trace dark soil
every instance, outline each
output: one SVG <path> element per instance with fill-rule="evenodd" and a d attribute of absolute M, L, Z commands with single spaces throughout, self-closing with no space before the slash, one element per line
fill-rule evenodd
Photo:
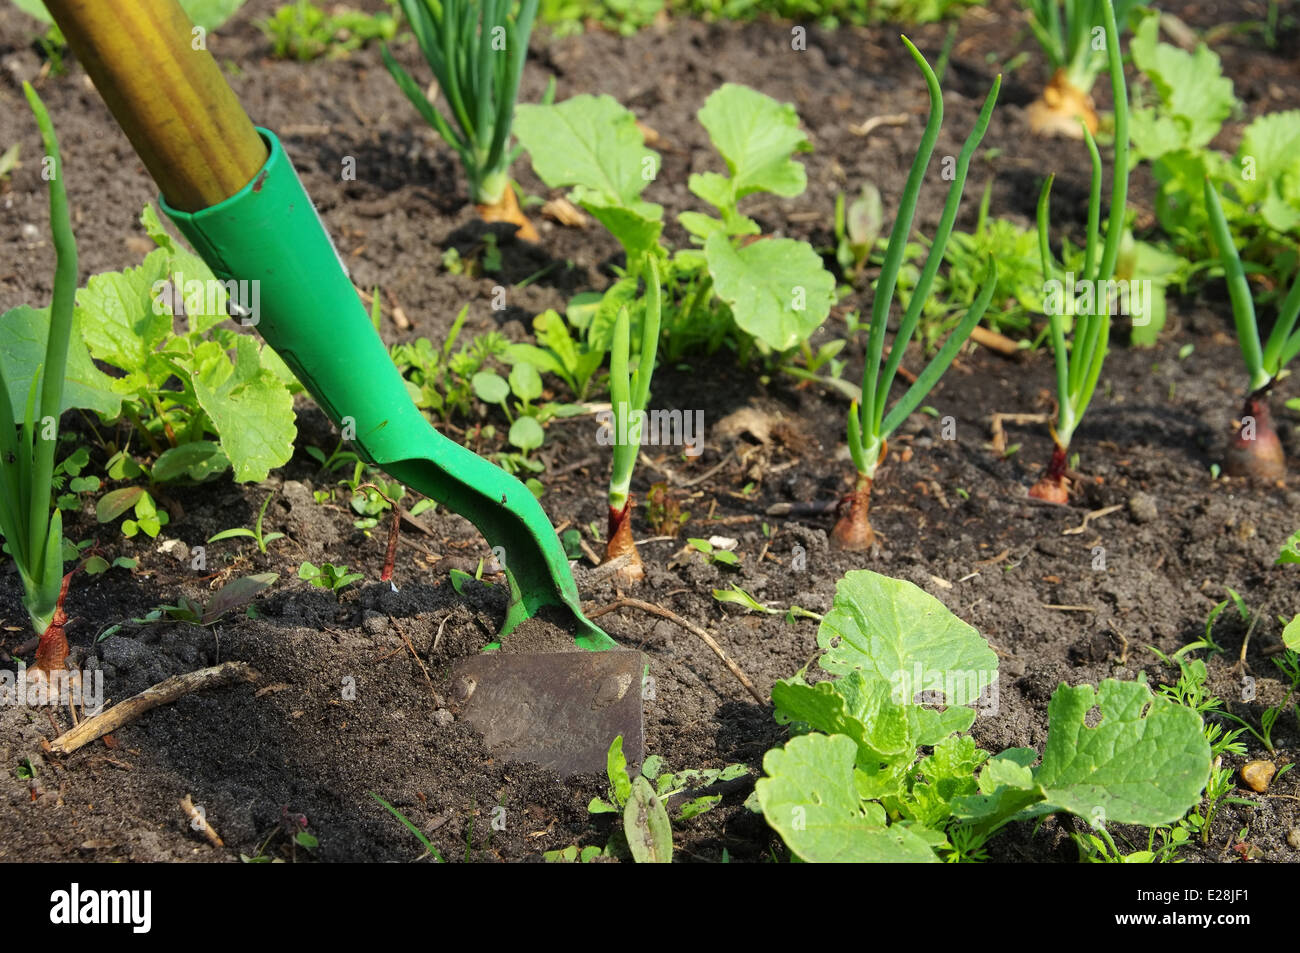
<path fill-rule="evenodd" d="M 990 750 L 1044 744 L 1047 703 L 1056 686 L 1117 678 L 1172 679 L 1147 646 L 1169 652 L 1202 635 L 1208 611 L 1233 587 L 1259 617 L 1244 656 L 1259 693 L 1245 702 L 1234 663 L 1246 629 L 1228 612 L 1214 631 L 1230 656 L 1212 659 L 1213 686 L 1234 712 L 1253 721 L 1282 695 L 1271 659 L 1280 644 L 1278 619 L 1300 612 L 1293 568 L 1272 565 L 1300 510 L 1294 479 L 1272 487 L 1211 478 L 1242 395 L 1243 376 L 1223 292 L 1171 302 L 1169 332 L 1154 351 L 1113 350 L 1089 417 L 1075 439 L 1082 488 L 1072 507 L 1036 506 L 1025 494 L 1051 452 L 1046 427 L 1011 428 L 1012 456 L 988 448 L 991 413 L 1051 411 L 1052 365 L 1045 351 L 1011 362 L 978 350 L 962 358 L 927 403 L 956 421 L 956 439 L 942 439 L 941 420 L 918 414 L 905 427 L 876 483 L 871 519 L 884 544 L 867 558 L 829 552 L 830 515 L 794 520 L 763 516 L 769 504 L 835 499 L 850 486 L 840 399 L 741 367 L 728 352 L 658 372 L 655 406 L 705 410 L 711 441 L 696 460 L 652 447 L 633 484 L 640 501 L 653 481 L 666 481 L 691 518 L 681 535 L 736 538 L 739 571 L 678 554 L 684 543 L 653 538 L 642 506 L 633 517 L 648 578 L 628 592 L 706 626 L 763 692 L 815 656 L 816 624 L 743 614 L 712 600 L 711 589 L 737 583 L 762 601 L 825 612 L 844 571 L 867 567 L 916 582 L 987 636 L 1001 658 L 1000 708 L 975 723 L 976 741 Z M 610 828 L 585 810 L 605 782 L 496 761 L 455 714 L 448 668 L 494 636 L 506 609 L 501 577 L 453 589 L 447 567 L 472 570 L 489 552 L 468 521 L 440 511 L 418 517 L 428 532 L 403 531 L 393 588 L 379 579 L 387 524 L 363 534 L 346 506 L 312 501 L 338 481 L 301 451 L 263 486 L 212 485 L 169 491 L 176 518 L 156 540 L 128 540 L 96 522 L 89 504 L 66 532 L 139 560 L 139 569 L 76 578 L 68 603 L 73 651 L 104 672 L 107 696 L 118 701 L 169 675 L 236 658 L 258 670 L 255 682 L 187 697 L 62 760 L 43 754 L 43 742 L 67 728 L 67 714 L 16 706 L 0 710 L 0 860 L 236 860 L 241 853 L 309 860 L 281 831 L 299 813 L 321 843 L 310 860 L 415 860 L 417 840 L 368 794 L 384 797 L 427 834 L 446 859 L 527 861 L 572 843 L 603 844 Z M 518 338 L 533 314 L 605 283 L 617 246 L 607 234 L 540 221 L 541 247 L 502 240 L 503 274 L 480 278 L 446 275 L 437 258 L 446 246 L 471 251 L 482 235 L 453 154 L 420 123 L 372 51 L 306 66 L 274 61 L 253 22 L 274 4 L 253 0 L 211 45 L 252 117 L 282 136 L 360 288 L 381 284 L 415 325 L 404 332 L 385 322 L 385 339 L 441 338 L 461 305 L 471 305 L 471 333 L 497 327 Z M 807 157 L 809 190 L 796 200 L 756 202 L 746 210 L 768 230 L 830 244 L 834 194 L 870 178 L 895 202 L 925 113 L 924 85 L 892 30 L 810 31 L 807 52 L 791 52 L 788 26 L 678 23 L 630 37 L 535 38 L 520 99 L 534 102 L 553 72 L 561 95 L 610 92 L 663 137 L 664 168 L 646 196 L 675 214 L 692 206 L 686 176 L 718 164 L 693 113 L 723 80 L 745 83 L 796 105 L 816 150 Z M 745 762 L 754 770 L 785 733 L 692 633 L 627 608 L 600 618 L 615 639 L 647 652 L 657 689 L 646 705 L 646 747 L 673 769 Z M 139 209 L 156 191 L 81 70 L 39 84 L 62 139 L 84 275 L 140 262 Z M 21 140 L 25 162 L 0 200 L 0 308 L 48 302 L 52 267 L 36 135 L 19 88 L 40 71 L 26 19 L 0 6 L 0 147 Z M 984 145 L 1003 149 L 996 165 L 976 168 L 958 227 L 970 228 L 983 181 L 996 175 L 991 210 L 1028 226 L 1041 174 L 1057 171 L 1056 214 L 1081 226 L 1086 192 L 1082 163 L 1028 134 L 1024 111 L 1047 76 L 1036 56 L 1009 76 Z M 945 81 L 947 118 L 937 154 L 956 154 L 997 67 L 1033 42 L 1010 0 L 966 15 Z M 607 463 L 590 417 L 553 422 L 543 451 L 546 508 L 555 523 L 585 527 L 604 516 Z M 1238 831 L 1270 861 L 1300 860 L 1286 836 L 1300 825 L 1295 772 L 1249 806 L 1225 806 L 1206 846 L 1185 849 L 1188 860 L 1235 860 Z M 1250 117 L 1300 100 L 1300 61 L 1294 29 L 1267 51 L 1254 33 L 1230 36 L 1217 46 Z M 779 842 L 743 804 L 753 782 L 729 790 L 721 806 L 675 830 L 680 858 L 765 860 Z M 128 621 L 181 596 L 203 601 L 230 578 L 270 570 L 281 576 L 248 619 L 237 612 L 209 627 Z M 997 860 L 1073 861 L 1072 820 L 1010 829 L 991 845 Z M 266 528 L 287 534 L 263 555 L 246 539 L 210 544 L 199 572 L 191 549 L 225 528 L 250 525 L 271 490 Z M 1192 27 L 1263 17 L 1263 4 L 1170 3 Z M 338 596 L 296 578 L 301 561 L 345 563 L 367 579 Z M 28 638 L 16 574 L 0 579 L 5 649 Z M 751 407 L 777 424 L 769 441 L 720 436 L 724 416 Z M 338 439 L 319 410 L 302 403 L 299 444 L 332 450 Z M 178 803 L 189 793 L 226 843 L 215 849 L 192 830 Z M 593 608 L 619 596 L 604 576 L 580 569 L 578 587 Z M 1300 726 L 1288 715 L 1275 730 L 1279 765 L 1300 756 Z M 914 117 L 861 138 L 847 127 L 890 112 Z M 842 304 L 814 343 L 844 334 L 843 313 L 870 304 L 857 295 Z M 1132 182 L 1141 222 L 1151 220 L 1152 185 L 1144 170 Z M 942 191 L 923 191 L 918 227 L 934 227 Z M 1296 454 L 1295 414 L 1274 406 L 1284 445 Z M 938 51 L 945 26 L 908 30 L 924 51 Z M 523 160 L 515 169 L 528 192 L 547 194 Z M 497 283 L 510 288 L 506 313 L 489 307 Z M 339 180 L 345 156 L 357 159 L 357 181 Z M 1233 148 L 1243 123 L 1229 123 L 1220 146 Z M 425 75 L 412 45 L 398 55 Z"/>

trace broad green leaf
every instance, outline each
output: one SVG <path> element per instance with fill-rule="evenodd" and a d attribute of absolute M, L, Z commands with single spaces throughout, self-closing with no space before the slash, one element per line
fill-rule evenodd
<path fill-rule="evenodd" d="M 274 373 L 260 366 L 258 343 L 248 335 L 236 335 L 236 356 L 234 361 L 214 342 L 205 342 L 195 351 L 193 383 L 197 399 L 219 435 L 222 450 L 231 463 L 236 482 L 263 481 L 271 469 L 289 461 L 296 431 L 292 396 Z"/>
<path fill-rule="evenodd" d="M 658 220 L 658 213 L 650 215 L 641 210 L 597 204 L 590 200 L 581 200 L 581 204 L 621 243 L 627 255 L 629 272 L 639 273 L 642 259 L 657 247 L 664 224 Z M 650 206 L 656 210 L 660 207 Z"/>
<path fill-rule="evenodd" d="M 111 522 L 119 517 L 135 506 L 145 494 L 144 487 L 132 486 L 111 491 L 100 498 L 96 504 L 96 518 L 101 523 Z"/>
<path fill-rule="evenodd" d="M 1210 773 L 1211 753 L 1198 712 L 1153 693 L 1143 681 L 1125 682 L 1108 679 L 1095 692 L 1092 686 L 1060 686 L 1049 703 L 1049 730 L 1042 763 L 1034 776 L 1051 804 L 1092 821 L 1156 826 L 1174 822 L 1197 803 Z M 1099 713 L 1095 727 L 1086 727 L 1095 706 Z"/>
<path fill-rule="evenodd" d="M 727 82 L 711 94 L 698 114 L 699 121 L 706 128 L 715 147 L 724 158 L 731 176 L 731 204 L 751 193 L 763 191 L 786 197 L 798 195 L 806 189 L 806 174 L 803 165 L 790 159 L 793 153 L 811 151 L 812 146 L 798 126 L 799 120 L 793 105 L 780 103 L 770 97 L 744 86 Z"/>
<path fill-rule="evenodd" d="M 1130 51 L 1134 62 L 1150 79 L 1161 101 L 1161 113 L 1172 118 L 1183 147 L 1197 149 L 1204 147 L 1216 136 L 1223 122 L 1232 112 L 1236 101 L 1231 80 L 1223 77 L 1219 57 L 1206 44 L 1200 44 L 1192 54 L 1168 44 L 1158 42 L 1158 16 L 1148 16 L 1137 26 L 1130 44 Z M 1162 153 L 1148 151 L 1149 144 L 1138 140 L 1135 134 L 1134 139 L 1141 157 L 1153 157 Z M 1147 121 L 1139 120 L 1132 129 L 1138 135 L 1147 131 Z M 1173 133 L 1167 128 L 1157 133 L 1162 142 Z"/>
<path fill-rule="evenodd" d="M 670 863 L 672 854 L 672 838 L 671 823 L 665 808 L 649 782 L 639 775 L 632 784 L 629 797 L 623 813 L 624 827 L 623 831 L 634 860 L 638 863 Z"/>
<path fill-rule="evenodd" d="M 1270 227 L 1282 232 L 1293 232 L 1300 223 L 1300 109 L 1261 115 L 1246 128 L 1238 152 L 1238 161 L 1244 165 L 1241 180 L 1235 184 L 1243 201 L 1249 204 L 1260 202 L 1260 214 Z M 1250 176 L 1244 175 L 1246 162 L 1250 164 Z"/>
<path fill-rule="evenodd" d="M 1300 653 L 1300 614 L 1297 614 L 1284 628 L 1282 636 L 1284 645 L 1289 649 Z"/>
<path fill-rule="evenodd" d="M 890 701 L 890 685 L 882 679 L 874 678 L 867 684 L 860 673 L 855 672 L 838 682 L 824 682 L 808 685 L 794 679 L 777 681 L 772 687 L 772 698 L 778 723 L 800 722 L 817 731 L 851 737 L 859 747 L 858 761 L 865 766 L 882 761 L 892 761 L 905 754 L 910 762 L 915 746 L 911 742 L 907 719 L 902 709 Z M 842 682 L 852 691 L 852 710 L 841 689 Z"/>
<path fill-rule="evenodd" d="M 924 779 L 913 785 L 908 815 L 928 828 L 941 828 L 952 813 L 951 805 L 955 798 L 977 794 L 976 771 L 988 756 L 988 752 L 978 749 L 970 737 L 951 736 L 936 745 L 931 755 L 918 762 L 915 769 Z"/>
<path fill-rule="evenodd" d="M 509 430 L 508 439 L 511 444 L 526 452 L 536 449 L 541 446 L 545 439 L 544 430 L 534 417 L 522 416 L 514 421 Z"/>
<path fill-rule="evenodd" d="M 151 478 L 158 483 L 167 483 L 185 477 L 197 481 L 225 469 L 228 463 L 218 444 L 212 441 L 203 440 L 183 444 L 166 450 L 160 454 L 151 470 Z M 214 461 L 213 457 L 220 457 L 219 461 Z M 219 467 L 213 467 L 219 463 Z"/>
<path fill-rule="evenodd" d="M 76 292 L 76 319 L 83 338 L 92 356 L 127 372 L 145 372 L 153 354 L 166 339 L 172 328 L 172 316 L 166 307 L 160 284 L 168 278 L 168 254 L 160 249 L 149 254 L 141 266 L 92 276 L 85 287 Z"/>
<path fill-rule="evenodd" d="M 50 322 L 50 308 L 35 309 L 24 305 L 0 315 L 0 371 L 7 386 L 16 424 L 22 424 L 33 375 L 44 362 Z M 80 326 L 82 316 L 74 313 L 73 331 L 69 342 L 61 411 L 76 408 L 92 410 L 109 419 L 117 417 L 120 412 L 121 396 L 113 390 L 113 380 L 96 367 L 87 352 Z"/>
<path fill-rule="evenodd" d="M 766 776 L 756 781 L 757 796 L 765 818 L 795 855 L 806 862 L 938 862 L 928 843 L 908 828 L 900 825 L 884 826 L 884 811 L 876 804 L 865 804 L 856 792 L 854 770 L 857 748 L 853 740 L 843 735 L 808 734 L 794 738 L 783 747 L 767 751 L 763 764 Z"/>
<path fill-rule="evenodd" d="M 819 663 L 824 670 L 841 675 L 856 671 L 885 680 L 898 694 L 898 701 L 911 704 L 918 692 L 937 691 L 952 705 L 972 705 L 997 673 L 997 656 L 975 629 L 956 617 L 940 601 L 909 582 L 858 569 L 847 573 L 837 584 L 833 606 L 820 625 L 817 642 L 826 651 Z"/>
<path fill-rule="evenodd" d="M 510 370 L 508 378 L 511 390 L 520 400 L 531 402 L 541 397 L 543 387 L 541 378 L 536 367 L 526 361 L 515 364 Z"/>
<path fill-rule="evenodd" d="M 631 791 L 631 782 L 627 769 L 626 757 L 623 751 L 623 740 L 621 734 L 615 738 L 607 752 L 607 776 L 616 804 L 622 806 L 626 804 Z"/>
<path fill-rule="evenodd" d="M 510 390 L 508 382 L 494 371 L 481 371 L 473 375 L 471 382 L 475 394 L 486 403 L 499 404 L 509 396 Z"/>
<path fill-rule="evenodd" d="M 736 249 L 725 235 L 715 233 L 706 241 L 704 250 L 717 295 L 729 305 L 739 326 L 775 351 L 786 351 L 807 340 L 826 318 L 835 299 L 835 279 L 823 266 L 820 256 L 805 242 L 788 239 L 764 239 Z"/>
<path fill-rule="evenodd" d="M 641 201 L 640 195 L 659 167 L 659 156 L 646 147 L 634 115 L 609 95 L 581 95 L 553 105 L 518 105 L 513 124 L 513 132 L 530 155 L 535 173 L 551 188 L 574 186 L 577 201 L 594 205 L 626 208 L 645 219 L 658 219 L 663 213 L 659 206 Z"/>
<path fill-rule="evenodd" d="M 140 223 L 148 235 L 166 255 L 167 275 L 176 290 L 172 293 L 180 303 L 190 332 L 205 332 L 229 317 L 226 304 L 228 296 L 226 284 L 217 280 L 210 268 L 201 258 L 185 249 L 161 222 L 152 204 L 145 204 L 140 217 Z"/>

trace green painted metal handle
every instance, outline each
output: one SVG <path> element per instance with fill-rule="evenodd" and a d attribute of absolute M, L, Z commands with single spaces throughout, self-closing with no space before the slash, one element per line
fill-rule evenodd
<path fill-rule="evenodd" d="M 577 625 L 575 644 L 591 651 L 618 647 L 610 637 L 583 616 L 566 555 L 541 505 L 522 483 L 497 466 L 440 434 L 420 413 L 369 318 L 318 215 L 279 140 L 267 130 L 258 129 L 270 150 L 266 164 L 252 181 L 229 199 L 195 213 L 180 211 L 160 200 L 164 209 L 219 279 L 259 281 L 257 329 L 291 368 L 329 416 L 346 433 L 362 458 L 474 523 L 492 547 L 504 552 L 503 566 L 510 584 L 510 605 L 500 634 L 504 636 L 548 605 L 570 611 Z"/>

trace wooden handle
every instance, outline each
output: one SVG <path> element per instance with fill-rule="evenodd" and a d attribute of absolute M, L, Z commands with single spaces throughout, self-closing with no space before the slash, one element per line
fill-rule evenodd
<path fill-rule="evenodd" d="M 230 197 L 252 180 L 268 157 L 267 149 L 206 46 L 206 35 L 196 30 L 176 0 L 47 0 L 47 8 L 171 207 L 195 213 Z"/>

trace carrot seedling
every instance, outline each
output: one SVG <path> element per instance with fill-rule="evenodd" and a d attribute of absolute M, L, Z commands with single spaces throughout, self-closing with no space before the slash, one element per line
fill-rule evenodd
<path fill-rule="evenodd" d="M 1218 248 L 1231 300 L 1237 337 L 1249 377 L 1249 388 L 1243 406 L 1240 424 L 1229 444 L 1225 459 L 1225 470 L 1229 475 L 1271 480 L 1283 479 L 1286 472 L 1285 455 L 1271 420 L 1268 393 L 1283 373 L 1284 368 L 1300 351 L 1300 330 L 1295 329 L 1300 313 L 1300 272 L 1280 307 L 1276 322 L 1266 342 L 1261 343 L 1253 298 L 1216 189 L 1208 177 L 1204 181 L 1205 200 L 1213 239 Z"/>
<path fill-rule="evenodd" d="M 907 346 L 916 329 L 955 221 L 972 155 L 986 132 L 1000 87 L 1001 77 L 996 78 L 972 131 L 957 160 L 953 178 L 931 248 L 884 365 L 884 339 L 899 272 L 905 254 L 918 196 L 943 119 L 942 95 L 936 75 L 917 48 L 904 37 L 904 43 L 926 78 L 930 102 L 929 118 L 909 174 L 875 291 L 860 402 L 852 403 L 848 417 L 848 445 L 857 473 L 854 489 L 840 501 L 840 515 L 830 538 L 834 548 L 853 551 L 869 550 L 876 539 L 868 517 L 873 480 L 887 453 L 887 438 L 919 406 L 945 372 L 986 311 L 996 284 L 996 264 L 990 260 L 984 283 L 970 309 L 907 392 L 885 413 L 892 385 Z"/>
<path fill-rule="evenodd" d="M 459 155 L 469 180 L 471 195 L 484 221 L 503 221 L 518 226 L 520 238 L 536 242 L 537 232 L 521 211 L 509 178 L 509 169 L 521 148 L 508 148 L 518 89 L 538 0 L 522 0 L 517 13 L 511 18 L 512 0 L 485 0 L 481 4 L 460 0 L 398 0 L 452 115 L 450 122 L 431 104 L 421 87 L 384 46 L 382 52 L 387 69 L 419 113 Z"/>
<path fill-rule="evenodd" d="M 1103 246 L 1100 237 L 1101 158 L 1091 132 L 1083 128 L 1092 166 L 1084 265 L 1081 282 L 1068 273 L 1064 284 L 1055 278 L 1048 238 L 1052 176 L 1043 184 L 1038 203 L 1037 220 L 1045 296 L 1044 309 L 1048 314 L 1057 375 L 1058 409 L 1052 432 L 1054 448 L 1047 472 L 1029 491 L 1030 496 L 1050 502 L 1066 503 L 1070 494 L 1066 473 L 1070 442 L 1094 394 L 1106 353 L 1110 331 L 1113 282 L 1123 233 L 1129 170 L 1128 99 L 1113 8 L 1106 2 L 1106 39 L 1115 109 L 1115 156 L 1109 217 Z M 1068 351 L 1066 324 L 1068 316 L 1074 319 Z"/>
<path fill-rule="evenodd" d="M 610 381 L 611 409 L 603 422 L 603 427 L 609 428 L 613 459 L 608 496 L 608 532 L 605 563 L 624 556 L 628 560 L 617 573 L 626 583 L 644 579 L 644 570 L 632 536 L 630 520 L 633 502 L 630 490 L 631 476 L 640 447 L 659 337 L 661 318 L 661 290 L 658 266 L 652 255 L 644 258 L 647 301 L 641 329 L 641 347 L 636 371 L 629 371 L 630 337 L 630 316 L 625 305 L 620 310 L 614 327 L 610 361 Z"/>

